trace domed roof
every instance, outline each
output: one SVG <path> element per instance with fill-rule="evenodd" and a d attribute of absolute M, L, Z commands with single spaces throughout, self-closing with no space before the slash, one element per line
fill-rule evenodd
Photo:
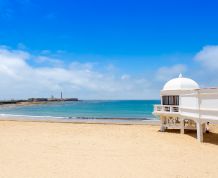
<path fill-rule="evenodd" d="M 193 80 L 188 78 L 184 78 L 181 73 L 178 78 L 175 78 L 169 81 L 164 85 L 163 90 L 187 90 L 198 89 L 200 88 L 198 84 Z"/>

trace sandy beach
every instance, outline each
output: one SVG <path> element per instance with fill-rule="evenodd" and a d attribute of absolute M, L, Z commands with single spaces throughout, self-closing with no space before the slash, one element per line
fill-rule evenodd
<path fill-rule="evenodd" d="M 218 126 L 211 126 L 211 133 L 204 135 L 205 143 L 199 143 L 195 138 L 196 132 L 189 132 L 183 135 L 176 131 L 161 133 L 158 126 L 144 125 L 125 125 L 103 124 L 85 124 L 63 123 L 30 122 L 16 121 L 0 121 L 0 178 L 15 177 L 30 178 L 54 178 L 58 177 L 73 178 L 125 178 L 158 177 L 175 177 L 179 178 L 196 177 L 218 177 Z"/>

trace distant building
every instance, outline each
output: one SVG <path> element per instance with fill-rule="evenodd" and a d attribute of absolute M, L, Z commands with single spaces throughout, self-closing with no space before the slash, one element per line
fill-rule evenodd
<path fill-rule="evenodd" d="M 46 98 L 29 98 L 28 101 L 33 102 L 44 102 L 49 100 Z"/>
<path fill-rule="evenodd" d="M 189 78 L 185 78 L 180 74 L 178 78 L 173 79 L 167 82 L 160 93 L 161 97 L 161 105 L 155 105 L 153 114 L 160 118 L 161 124 L 161 131 L 165 131 L 167 129 L 180 129 L 183 134 L 185 129 L 193 129 L 197 130 L 197 138 L 201 143 L 203 140 L 203 133 L 205 133 L 207 128 L 207 123 L 218 123 L 218 88 L 200 88 L 196 82 Z"/>

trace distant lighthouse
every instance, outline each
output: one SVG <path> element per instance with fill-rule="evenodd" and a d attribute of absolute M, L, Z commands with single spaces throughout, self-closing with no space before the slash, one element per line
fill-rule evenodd
<path fill-rule="evenodd" d="M 61 101 L 63 99 L 62 90 L 61 92 Z"/>

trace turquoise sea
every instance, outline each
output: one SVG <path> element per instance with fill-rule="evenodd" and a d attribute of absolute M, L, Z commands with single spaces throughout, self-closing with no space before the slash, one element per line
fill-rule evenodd
<path fill-rule="evenodd" d="M 20 106 L 0 107 L 0 114 L 16 115 L 35 116 L 46 116 L 57 117 L 72 118 L 101 119 L 103 118 L 108 119 L 120 119 L 120 118 L 141 120 L 146 119 L 153 119 L 154 117 L 152 114 L 154 104 L 158 104 L 161 102 L 158 100 L 112 100 L 114 101 L 108 100 L 82 100 L 84 101 L 72 102 L 61 102 L 45 104 L 36 105 L 28 106 Z"/>

